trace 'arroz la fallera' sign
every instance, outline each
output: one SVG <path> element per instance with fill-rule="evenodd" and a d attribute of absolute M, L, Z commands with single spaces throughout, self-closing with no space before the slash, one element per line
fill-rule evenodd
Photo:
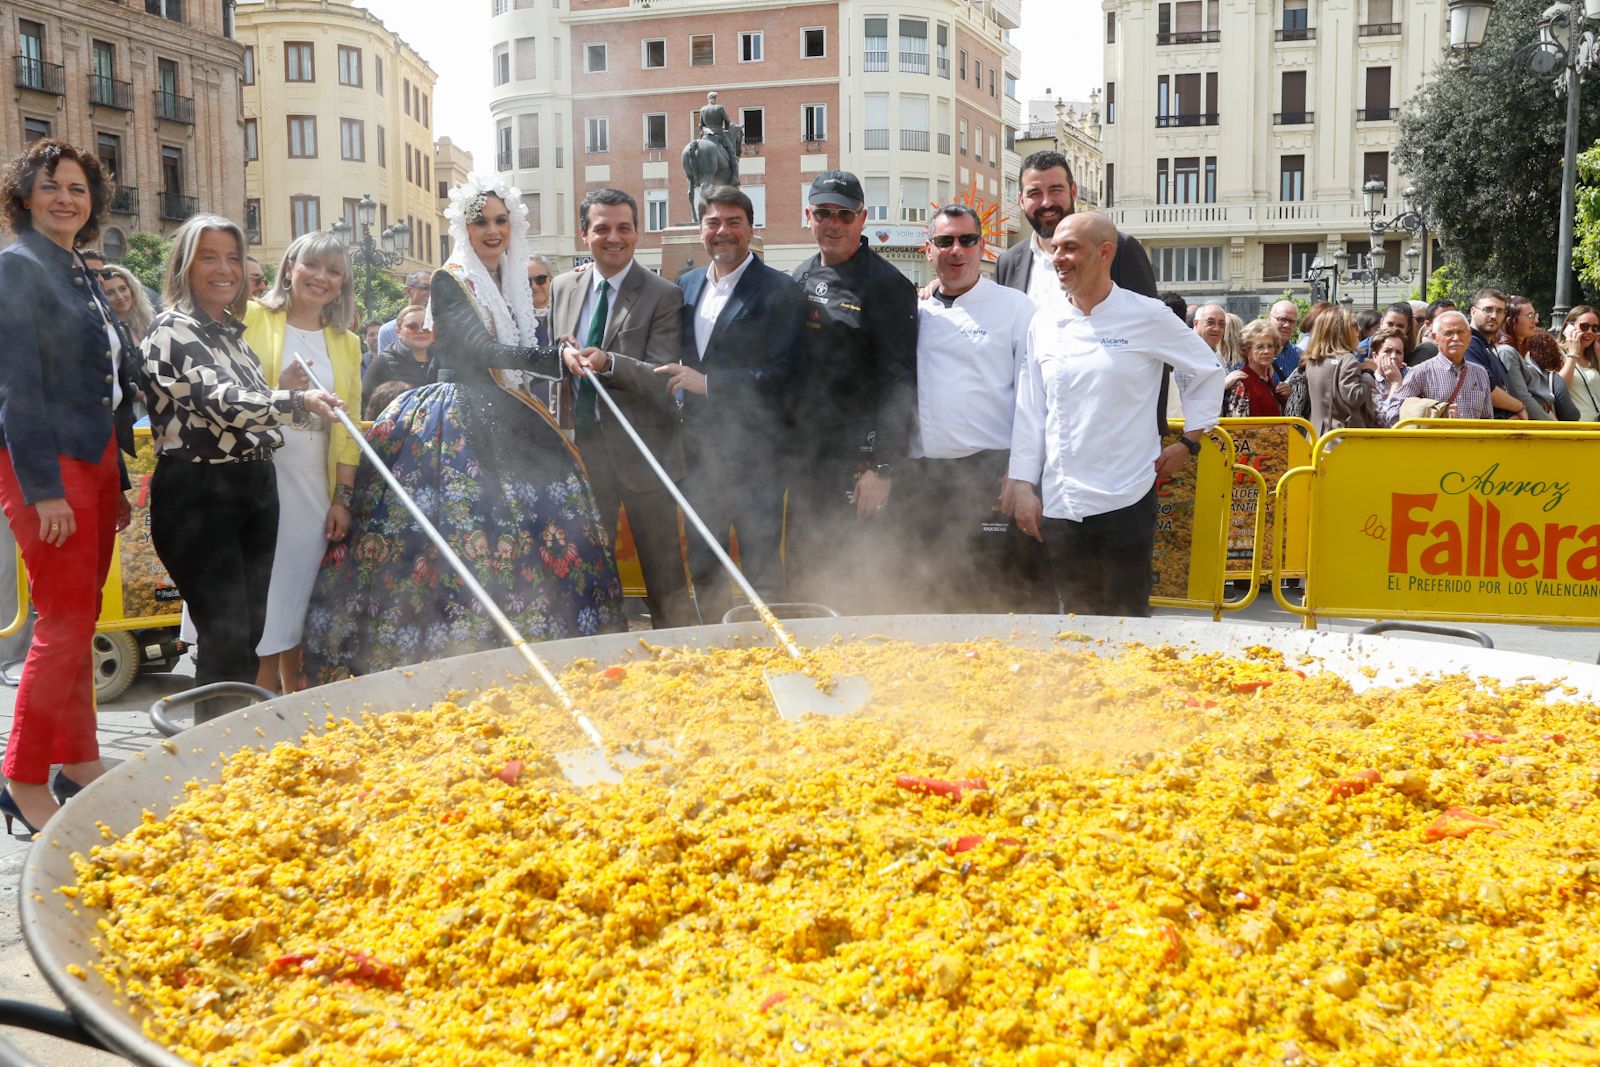
<path fill-rule="evenodd" d="M 1600 433 L 1538 434 L 1367 431 L 1348 434 L 1315 458 L 1309 585 L 1314 614 L 1497 621 L 1600 623 Z"/>

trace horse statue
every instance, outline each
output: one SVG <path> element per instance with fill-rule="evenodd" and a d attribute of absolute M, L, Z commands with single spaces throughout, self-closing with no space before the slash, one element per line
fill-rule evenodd
<path fill-rule="evenodd" d="M 725 148 L 710 137 L 702 136 L 682 149 L 682 166 L 688 182 L 688 194 L 693 220 L 698 223 L 706 202 L 705 197 L 714 187 L 736 183 L 734 166 Z"/>

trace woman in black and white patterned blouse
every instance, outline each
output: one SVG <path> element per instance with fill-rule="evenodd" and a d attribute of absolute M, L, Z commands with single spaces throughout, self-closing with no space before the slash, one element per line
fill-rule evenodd
<path fill-rule="evenodd" d="M 152 432 L 158 458 L 151 485 L 151 533 L 153 546 L 187 603 L 198 633 L 196 684 L 228 680 L 254 682 L 277 534 L 277 496 L 272 454 L 283 442 L 278 427 L 307 412 L 332 420 L 343 402 L 331 392 L 271 389 L 256 357 L 242 339 L 243 325 L 237 317 L 247 297 L 244 236 L 236 224 L 215 215 L 197 215 L 187 220 L 174 237 L 166 272 L 164 299 L 168 309 L 155 319 L 142 347 Z M 225 698 L 197 705 L 197 720 L 212 718 L 239 703 Z"/>

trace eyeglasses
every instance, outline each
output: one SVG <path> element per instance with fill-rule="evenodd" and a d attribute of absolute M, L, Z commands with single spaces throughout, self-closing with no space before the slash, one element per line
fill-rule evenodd
<path fill-rule="evenodd" d="M 530 280 L 533 284 L 541 286 L 547 284 L 550 279 L 550 274 L 538 274 L 530 277 Z"/>
<path fill-rule="evenodd" d="M 414 332 L 418 333 L 427 332 L 431 332 L 421 325 L 409 324 L 400 326 L 400 329 L 406 332 Z"/>
<path fill-rule="evenodd" d="M 1506 311 L 1505 307 L 1493 306 L 1481 306 L 1473 309 L 1484 316 L 1504 315 Z"/>
<path fill-rule="evenodd" d="M 930 237 L 930 243 L 941 249 L 948 249 L 958 242 L 962 248 L 970 248 L 976 246 L 981 241 L 981 235 L 969 233 L 958 235 L 938 235 Z"/>
<path fill-rule="evenodd" d="M 1591 332 L 1600 332 L 1600 324 L 1578 323 L 1574 323 L 1575 331 L 1588 333 Z"/>
<path fill-rule="evenodd" d="M 103 280 L 110 280 L 118 275 L 112 270 L 103 268 L 93 272 Z"/>
<path fill-rule="evenodd" d="M 835 220 L 845 226 L 851 225 L 861 213 L 855 209 L 822 207 L 815 207 L 811 209 L 812 218 L 816 221 L 825 224 Z"/>

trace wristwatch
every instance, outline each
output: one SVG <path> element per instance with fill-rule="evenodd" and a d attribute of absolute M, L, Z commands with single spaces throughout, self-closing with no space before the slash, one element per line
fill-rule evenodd
<path fill-rule="evenodd" d="M 1201 450 L 1201 444 L 1185 435 L 1180 434 L 1178 438 L 1178 443 L 1182 444 L 1189 452 L 1191 456 L 1198 456 Z"/>
<path fill-rule="evenodd" d="M 875 464 L 873 468 L 874 473 L 881 478 L 888 479 L 892 478 L 892 464 L 882 463 L 880 464 Z"/>

